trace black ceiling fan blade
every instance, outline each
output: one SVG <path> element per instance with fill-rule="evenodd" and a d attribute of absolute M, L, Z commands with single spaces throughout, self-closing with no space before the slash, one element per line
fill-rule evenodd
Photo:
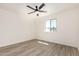
<path fill-rule="evenodd" d="M 48 12 L 46 11 L 38 10 L 40 11 L 38 12 Z"/>
<path fill-rule="evenodd" d="M 34 12 L 27 13 L 30 14 L 35 13 L 37 11 L 32 11 Z"/>
<path fill-rule="evenodd" d="M 28 5 L 26 6 L 29 8 L 35 10 L 35 9 Z"/>
<path fill-rule="evenodd" d="M 44 7 L 45 5 L 46 4 L 42 3 L 39 8 L 40 9 Z"/>

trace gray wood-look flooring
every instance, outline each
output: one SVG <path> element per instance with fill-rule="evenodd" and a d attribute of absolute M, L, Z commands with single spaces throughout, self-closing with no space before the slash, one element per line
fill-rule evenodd
<path fill-rule="evenodd" d="M 47 42 L 46 41 L 38 40 L 34 39 L 36 40 L 32 40 L 24 42 L 11 45 L 5 47 L 1 47 L 0 50 L 0 56 L 79 56 L 79 52 L 77 48 L 72 47 L 59 44 Z M 41 43 L 42 42 L 44 43 Z"/>

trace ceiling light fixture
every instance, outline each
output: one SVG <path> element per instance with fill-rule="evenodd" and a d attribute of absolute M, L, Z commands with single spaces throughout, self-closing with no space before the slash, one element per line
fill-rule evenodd
<path fill-rule="evenodd" d="M 36 12 L 40 12 L 43 13 L 41 12 L 46 13 L 47 11 L 40 10 L 46 5 L 43 3 L 38 7 L 39 6 L 35 6 L 35 8 L 32 7 L 28 5 L 26 6 L 34 11 L 31 12 L 27 14 L 31 14 Z M 39 16 L 39 13 L 37 13 L 37 16 Z"/>

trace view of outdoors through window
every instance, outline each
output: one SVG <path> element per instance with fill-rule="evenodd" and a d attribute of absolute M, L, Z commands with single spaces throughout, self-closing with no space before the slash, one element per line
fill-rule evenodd
<path fill-rule="evenodd" d="M 56 30 L 56 19 L 50 19 L 52 20 L 47 20 L 46 23 L 46 27 L 45 31 L 48 32 L 55 32 Z"/>

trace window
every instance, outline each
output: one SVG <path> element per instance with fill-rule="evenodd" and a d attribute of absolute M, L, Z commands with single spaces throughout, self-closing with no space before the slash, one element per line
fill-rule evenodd
<path fill-rule="evenodd" d="M 45 31 L 48 32 L 55 32 L 56 30 L 56 19 L 50 19 L 52 20 L 47 20 L 46 23 L 45 27 L 46 25 Z"/>

